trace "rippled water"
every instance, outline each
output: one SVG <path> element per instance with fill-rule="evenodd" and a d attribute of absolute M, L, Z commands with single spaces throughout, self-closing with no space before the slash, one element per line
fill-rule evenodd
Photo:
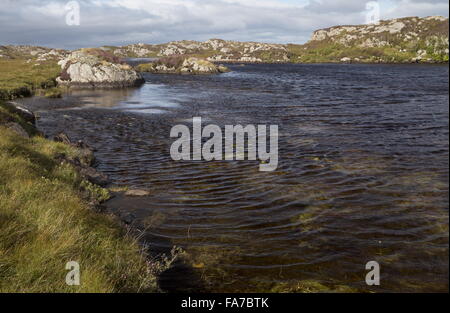
<path fill-rule="evenodd" d="M 141 227 L 146 227 L 146 237 L 153 251 L 164 251 L 176 244 L 186 250 L 187 264 L 167 274 L 160 283 L 169 290 L 236 291 L 448 291 L 448 172 L 448 66 L 363 65 L 231 65 L 233 72 L 217 76 L 190 76 L 148 75 L 142 88 L 117 91 L 94 91 L 74 92 L 63 101 L 31 99 L 25 102 L 40 113 L 39 126 L 50 135 L 63 130 L 75 139 L 83 139 L 96 149 L 100 169 L 109 175 L 117 184 L 150 189 L 150 197 L 127 199 L 120 196 L 109 203 L 110 207 L 132 213 Z M 258 161 L 174 162 L 168 152 L 173 141 L 169 136 L 171 126 L 182 123 L 189 125 L 193 116 L 201 116 L 205 124 L 279 124 L 280 163 L 275 172 L 258 172 Z M 381 264 L 381 287 L 370 287 L 365 284 L 365 264 L 373 259 Z"/>

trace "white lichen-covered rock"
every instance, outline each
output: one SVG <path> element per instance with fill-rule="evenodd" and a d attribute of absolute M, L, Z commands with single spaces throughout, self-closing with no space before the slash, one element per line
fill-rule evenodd
<path fill-rule="evenodd" d="M 192 72 L 195 73 L 216 73 L 218 72 L 218 68 L 212 63 L 208 61 L 196 58 L 188 58 L 184 60 L 180 70 L 183 74 L 183 72 L 188 73 Z"/>
<path fill-rule="evenodd" d="M 105 53 L 101 53 L 97 50 L 80 50 L 71 53 L 68 57 L 62 60 L 58 63 L 62 69 L 61 76 L 57 78 L 58 83 L 62 85 L 67 85 L 75 87 L 85 87 L 116 88 L 134 86 L 142 84 L 144 81 L 141 75 L 134 70 L 131 66 L 125 64 Z"/>
<path fill-rule="evenodd" d="M 309 59 L 322 53 L 328 53 L 327 58 L 334 62 L 338 61 L 345 62 L 342 57 L 347 53 L 352 54 L 358 51 L 362 54 L 358 58 L 361 62 L 399 62 L 403 63 L 416 62 L 439 63 L 448 61 L 448 35 L 449 31 L 448 24 L 448 18 L 437 16 L 425 17 L 427 18 L 409 17 L 380 21 L 379 23 L 350 26 L 336 26 L 315 31 L 311 39 L 305 46 L 309 52 L 317 48 L 317 53 L 309 53 Z M 327 47 L 336 52 L 334 56 L 327 52 Z M 352 61 L 357 62 L 354 56 Z M 320 60 L 324 59 L 322 55 Z"/>
<path fill-rule="evenodd" d="M 203 42 L 187 40 L 171 42 L 157 45 L 139 44 L 117 47 L 109 47 L 112 54 L 123 57 L 161 57 L 187 55 L 193 56 L 210 55 L 208 60 L 214 62 L 218 61 L 239 62 L 289 62 L 289 53 L 287 45 L 252 42 L 246 42 L 230 41 L 219 39 L 211 39 Z"/>
<path fill-rule="evenodd" d="M 436 28 L 436 23 L 448 21 L 447 18 L 439 16 L 432 16 L 424 18 L 415 17 L 401 18 L 389 20 L 383 20 L 376 24 L 367 24 L 351 26 L 336 26 L 315 31 L 312 36 L 310 41 L 328 41 L 341 44 L 345 46 L 374 47 L 390 46 L 402 41 L 412 41 L 426 38 L 429 34 L 432 27 Z"/>
<path fill-rule="evenodd" d="M 226 72 L 229 70 L 226 67 L 219 65 L 214 64 L 204 59 L 197 58 L 193 57 L 184 58 L 176 57 L 170 58 L 164 58 L 159 60 L 153 63 L 142 64 L 137 67 L 139 71 L 163 74 L 216 74 Z"/>

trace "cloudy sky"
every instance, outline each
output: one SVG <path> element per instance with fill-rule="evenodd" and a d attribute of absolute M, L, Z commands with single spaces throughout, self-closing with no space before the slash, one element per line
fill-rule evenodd
<path fill-rule="evenodd" d="M 308 40 L 313 30 L 335 25 L 350 24 L 361 24 L 365 22 L 368 11 L 365 0 L 80 0 L 76 1 L 62 0 L 0 0 L 0 44 L 25 44 L 40 45 L 58 48 L 74 48 L 107 45 L 122 45 L 139 42 L 150 43 L 160 43 L 182 39 L 201 40 L 216 38 L 245 41 L 257 41 L 283 43 L 302 43 Z M 381 19 L 410 16 L 448 15 L 449 5 L 448 0 L 378 0 Z M 67 25 L 77 23 L 77 3 L 80 9 L 79 25 Z"/>

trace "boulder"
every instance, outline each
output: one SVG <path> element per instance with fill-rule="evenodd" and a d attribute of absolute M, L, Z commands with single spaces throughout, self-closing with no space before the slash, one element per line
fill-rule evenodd
<path fill-rule="evenodd" d="M 79 156 L 76 161 L 75 159 L 75 164 L 74 165 L 78 166 L 82 166 L 89 167 L 95 164 L 95 157 L 93 152 L 91 148 L 81 140 L 75 143 L 72 142 L 68 136 L 64 133 L 60 133 L 55 136 L 54 136 L 53 140 L 56 142 L 60 142 L 65 144 L 70 145 L 78 149 L 78 152 Z"/>
<path fill-rule="evenodd" d="M 6 105 L 7 106 L 9 111 L 12 113 L 17 115 L 25 121 L 33 125 L 35 125 L 36 121 L 36 118 L 33 112 L 32 112 L 26 108 L 20 105 L 15 102 L 7 102 Z"/>
<path fill-rule="evenodd" d="M 95 185 L 100 185 L 98 186 L 104 187 L 110 183 L 108 176 L 102 173 L 91 167 L 80 167 L 79 170 L 80 174 L 91 183 Z"/>
<path fill-rule="evenodd" d="M 209 61 L 197 58 L 190 57 L 185 59 L 182 64 L 180 70 L 181 73 L 219 73 L 219 70 L 217 66 L 210 62 Z"/>
<path fill-rule="evenodd" d="M 12 122 L 4 125 L 6 128 L 11 130 L 17 134 L 18 135 L 24 138 L 30 138 L 29 134 L 24 130 L 22 126 L 17 123 L 12 123 Z"/>
<path fill-rule="evenodd" d="M 73 144 L 72 143 L 68 136 L 64 133 L 60 133 L 55 136 L 54 136 L 53 140 L 56 142 L 59 142 L 64 143 L 69 145 Z"/>
<path fill-rule="evenodd" d="M 141 75 L 128 65 L 120 62 L 118 58 L 102 50 L 96 49 L 85 49 L 73 52 L 66 58 L 57 63 L 62 67 L 62 73 L 57 79 L 58 84 L 72 87 L 91 88 L 118 88 L 136 86 L 140 85 L 145 82 Z"/>

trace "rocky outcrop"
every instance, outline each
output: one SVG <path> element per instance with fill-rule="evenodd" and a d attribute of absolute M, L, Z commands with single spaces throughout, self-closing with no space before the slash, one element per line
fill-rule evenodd
<path fill-rule="evenodd" d="M 137 66 L 138 71 L 155 73 L 158 74 L 215 74 L 227 72 L 229 70 L 225 67 L 220 65 L 218 66 L 206 60 L 198 58 L 192 57 L 168 57 L 166 58 L 162 58 L 152 63 L 142 64 Z"/>
<path fill-rule="evenodd" d="M 12 114 L 16 114 L 18 116 L 24 121 L 33 125 L 35 125 L 36 121 L 36 118 L 33 112 L 15 102 L 9 101 L 11 102 L 7 102 L 4 104 Z"/>
<path fill-rule="evenodd" d="M 339 58 L 342 62 L 359 62 L 363 61 L 374 62 L 448 62 L 448 38 L 449 28 L 448 19 L 440 16 L 433 16 L 424 18 L 415 17 L 401 18 L 382 21 L 377 24 L 373 24 L 346 26 L 336 26 L 315 31 L 310 41 L 305 45 L 303 54 L 308 55 L 308 51 L 324 55 L 326 49 L 330 50 L 332 46 L 335 58 Z"/>
<path fill-rule="evenodd" d="M 25 131 L 25 130 L 20 124 L 12 122 L 2 125 L 5 127 L 10 130 L 14 132 L 19 136 L 25 138 L 30 138 L 29 134 Z"/>
<path fill-rule="evenodd" d="M 7 46 L 0 46 L 0 59 L 15 59 L 19 58 L 28 60 L 28 62 L 40 63 L 48 61 L 58 61 L 67 56 L 70 52 L 66 50 L 58 49 L 53 49 L 44 47 L 25 45 L 19 45 L 17 46 L 9 45 Z"/>
<path fill-rule="evenodd" d="M 35 127 L 36 121 L 36 117 L 33 112 L 18 104 L 14 102 L 7 102 L 5 103 L 0 103 L 0 125 L 14 132 L 19 136 L 25 138 L 30 138 L 30 134 L 41 134 Z"/>
<path fill-rule="evenodd" d="M 73 158 L 63 154 L 57 156 L 56 159 L 61 162 L 69 163 L 75 168 L 82 178 L 95 185 L 104 187 L 110 183 L 108 176 L 96 170 L 93 166 L 95 162 L 95 158 L 91 148 L 82 141 L 72 142 L 66 134 L 60 133 L 53 138 L 54 141 L 63 143 L 72 146 L 78 150 L 77 157 Z"/>
<path fill-rule="evenodd" d="M 211 62 L 274 63 L 292 62 L 296 63 L 325 62 L 364 62 L 370 63 L 389 62 L 397 63 L 404 62 L 448 62 L 448 19 L 440 16 L 432 16 L 423 18 L 415 17 L 401 18 L 383 21 L 377 24 L 352 25 L 348 26 L 336 26 L 315 31 L 310 41 L 304 45 L 292 44 L 274 44 L 251 42 L 228 41 L 219 39 L 211 39 L 204 42 L 192 41 L 176 41 L 158 45 L 139 44 L 120 47 L 107 47 L 106 49 L 118 56 L 125 57 L 162 57 L 180 55 L 202 57 Z"/>
<path fill-rule="evenodd" d="M 117 88 L 141 85 L 144 81 L 141 75 L 135 71 L 132 67 L 124 63 L 121 63 L 119 59 L 99 49 L 84 49 L 72 52 L 69 56 L 58 63 L 62 69 L 61 75 L 57 79 L 58 84 L 72 87 L 91 88 Z"/>
<path fill-rule="evenodd" d="M 390 62 L 396 63 L 407 62 L 448 62 L 448 38 L 449 28 L 448 19 L 440 16 L 431 16 L 426 18 L 410 17 L 393 19 L 374 24 L 335 26 L 315 31 L 308 43 L 302 45 L 296 44 L 275 44 L 252 42 L 243 42 L 212 39 L 202 42 L 185 40 L 153 45 L 141 43 L 124 46 L 104 46 L 98 49 L 85 49 L 72 53 L 62 50 L 57 50 L 40 47 L 24 46 L 0 46 L 0 58 L 27 58 L 38 63 L 47 60 L 61 60 L 64 72 L 60 82 L 67 84 L 67 78 L 70 74 L 74 76 L 73 83 L 86 86 L 119 86 L 132 84 L 140 80 L 126 67 L 118 61 L 110 61 L 116 58 L 161 58 L 177 56 L 195 57 L 215 63 L 224 62 L 255 63 L 281 63 L 342 62 L 365 62 L 369 63 Z M 161 72 L 173 70 L 161 68 Z M 66 64 L 74 65 L 69 69 Z"/>
<path fill-rule="evenodd" d="M 143 44 L 143 43 L 119 47 L 101 47 L 120 57 L 164 57 L 178 55 L 187 55 L 206 58 L 208 61 L 215 62 L 287 62 L 289 61 L 289 53 L 286 45 L 278 44 L 272 44 L 253 42 L 247 42 L 229 41 L 218 39 L 211 39 L 204 42 L 183 40 L 185 41 L 177 41 L 156 45 Z"/>

